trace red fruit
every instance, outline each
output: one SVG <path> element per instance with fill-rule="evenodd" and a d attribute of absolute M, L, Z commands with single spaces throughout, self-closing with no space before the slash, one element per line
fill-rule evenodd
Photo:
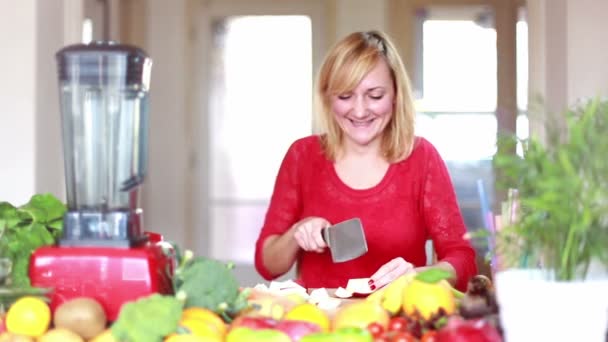
<path fill-rule="evenodd" d="M 392 318 L 389 322 L 388 329 L 388 331 L 398 331 L 396 332 L 403 331 L 407 331 L 408 324 L 408 320 L 404 317 L 400 316 L 397 316 Z"/>
<path fill-rule="evenodd" d="M 434 330 L 429 330 L 423 334 L 420 340 L 420 342 L 436 342 L 436 336 L 437 332 Z"/>
<path fill-rule="evenodd" d="M 392 337 L 390 341 L 393 342 L 414 342 L 417 340 L 416 339 L 413 335 L 408 332 L 405 332 L 401 331 L 403 332 L 399 332 Z"/>
<path fill-rule="evenodd" d="M 292 341 L 299 341 L 303 337 L 309 334 L 321 332 L 321 328 L 317 325 L 309 322 L 303 321 L 287 320 L 283 320 L 278 322 L 274 328 L 285 333 L 290 337 Z"/>
<path fill-rule="evenodd" d="M 244 327 L 249 328 L 253 330 L 270 329 L 274 328 L 278 322 L 272 318 L 262 317 L 256 317 L 242 316 L 235 319 L 231 324 L 231 328 L 240 327 Z"/>
<path fill-rule="evenodd" d="M 378 322 L 372 322 L 367 326 L 367 330 L 369 331 L 373 338 L 377 338 L 383 336 L 385 332 L 384 326 Z"/>
<path fill-rule="evenodd" d="M 476 320 L 465 320 L 459 319 L 449 321 L 447 325 L 438 331 L 435 337 L 435 342 L 502 342 L 502 338 L 494 326 L 482 319 Z"/>

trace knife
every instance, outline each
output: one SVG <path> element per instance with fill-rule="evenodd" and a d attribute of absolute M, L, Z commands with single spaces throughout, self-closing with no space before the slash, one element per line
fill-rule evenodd
<path fill-rule="evenodd" d="M 366 253 L 368 250 L 367 244 L 361 221 L 359 218 L 354 218 L 336 224 L 326 228 L 321 231 L 324 241 L 328 244 L 332 257 L 333 262 L 336 263 L 348 261 L 356 258 Z"/>

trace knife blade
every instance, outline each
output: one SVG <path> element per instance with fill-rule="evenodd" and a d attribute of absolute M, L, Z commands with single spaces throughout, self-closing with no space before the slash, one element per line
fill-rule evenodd
<path fill-rule="evenodd" d="M 368 250 L 367 244 L 361 221 L 359 218 L 354 218 L 336 224 L 326 228 L 321 231 L 324 241 L 328 244 L 334 263 L 345 262 L 356 258 L 366 253 Z"/>

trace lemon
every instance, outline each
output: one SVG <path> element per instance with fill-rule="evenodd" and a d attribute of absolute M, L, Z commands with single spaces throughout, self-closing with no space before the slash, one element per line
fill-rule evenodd
<path fill-rule="evenodd" d="M 418 312 L 423 319 L 430 319 L 432 315 L 438 312 L 440 308 L 444 309 L 447 315 L 451 314 L 455 311 L 456 305 L 453 293 L 449 284 L 444 280 L 434 283 L 427 283 L 420 280 L 414 279 L 409 285 L 405 287 L 403 294 L 403 309 L 406 314 L 412 316 Z"/>
<path fill-rule="evenodd" d="M 116 338 L 113 335 L 110 328 L 107 328 L 101 333 L 93 338 L 94 339 L 89 340 L 89 342 L 117 342 Z"/>
<path fill-rule="evenodd" d="M 206 340 L 215 340 L 220 341 L 223 339 L 223 335 L 221 335 L 213 325 L 202 320 L 195 318 L 182 318 L 178 325 L 183 328 L 186 328 L 191 334 L 199 337 L 206 338 Z"/>
<path fill-rule="evenodd" d="M 282 319 L 286 320 L 303 321 L 312 323 L 317 325 L 325 332 L 329 331 L 330 327 L 330 320 L 327 314 L 322 310 L 315 305 L 311 303 L 303 303 L 295 306 L 289 311 L 285 315 Z"/>
<path fill-rule="evenodd" d="M 197 307 L 189 307 L 182 312 L 182 319 L 191 318 L 197 319 L 205 322 L 215 328 L 219 335 L 222 336 L 226 335 L 227 328 L 226 324 L 222 318 L 217 314 L 209 309 Z"/>
<path fill-rule="evenodd" d="M 48 330 L 51 320 L 51 311 L 46 302 L 39 298 L 29 296 L 25 296 L 20 298 L 10 306 L 6 316 L 6 327 L 8 331 L 17 334 L 35 337 L 40 337 Z"/>
<path fill-rule="evenodd" d="M 83 338 L 74 332 L 64 328 L 54 328 L 47 331 L 47 332 L 37 339 L 37 342 L 84 342 Z"/>

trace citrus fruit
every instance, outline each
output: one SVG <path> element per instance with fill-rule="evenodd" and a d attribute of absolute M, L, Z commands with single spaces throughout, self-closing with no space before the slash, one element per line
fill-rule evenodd
<path fill-rule="evenodd" d="M 94 339 L 89 340 L 89 342 L 118 342 L 112 333 L 112 332 L 110 328 L 106 328 L 103 332 L 93 338 Z"/>
<path fill-rule="evenodd" d="M 415 279 L 404 289 L 403 298 L 403 309 L 406 314 L 411 316 L 416 314 L 417 311 L 423 319 L 430 319 L 432 315 L 438 312 L 440 308 L 444 309 L 447 315 L 453 314 L 456 306 L 454 297 L 449 284 L 444 280 L 434 283 L 428 283 Z"/>
<path fill-rule="evenodd" d="M 385 329 L 387 328 L 390 318 L 389 313 L 384 309 L 380 303 L 372 301 L 360 301 L 347 304 L 343 306 L 339 307 L 333 319 L 333 330 L 352 327 L 366 329 L 370 323 L 377 322 Z"/>
<path fill-rule="evenodd" d="M 303 321 L 312 323 L 317 325 L 325 332 L 329 331 L 330 327 L 330 320 L 327 314 L 322 310 L 315 305 L 311 303 L 303 303 L 295 306 L 289 311 L 285 315 L 282 319 L 286 320 Z"/>
<path fill-rule="evenodd" d="M 222 339 L 218 337 L 204 337 L 188 334 L 171 334 L 165 338 L 164 342 L 222 342 Z"/>
<path fill-rule="evenodd" d="M 49 330 L 44 334 L 37 339 L 37 342 L 84 342 L 84 339 L 73 331 L 63 328 L 54 328 Z"/>
<path fill-rule="evenodd" d="M 183 328 L 187 329 L 191 335 L 194 335 L 200 337 L 204 337 L 210 340 L 216 339 L 219 341 L 221 341 L 223 337 L 212 324 L 206 322 L 202 320 L 195 318 L 182 318 L 178 325 Z"/>
<path fill-rule="evenodd" d="M 39 298 L 29 296 L 25 296 L 20 298 L 10 306 L 6 316 L 6 327 L 8 331 L 17 334 L 35 337 L 40 337 L 47 331 L 51 320 L 51 312 L 49 307 L 46 302 Z"/>
<path fill-rule="evenodd" d="M 214 327 L 218 333 L 222 336 L 226 335 L 227 327 L 223 319 L 217 314 L 209 309 L 196 307 L 189 307 L 182 312 L 182 319 L 191 318 L 201 320 Z"/>

